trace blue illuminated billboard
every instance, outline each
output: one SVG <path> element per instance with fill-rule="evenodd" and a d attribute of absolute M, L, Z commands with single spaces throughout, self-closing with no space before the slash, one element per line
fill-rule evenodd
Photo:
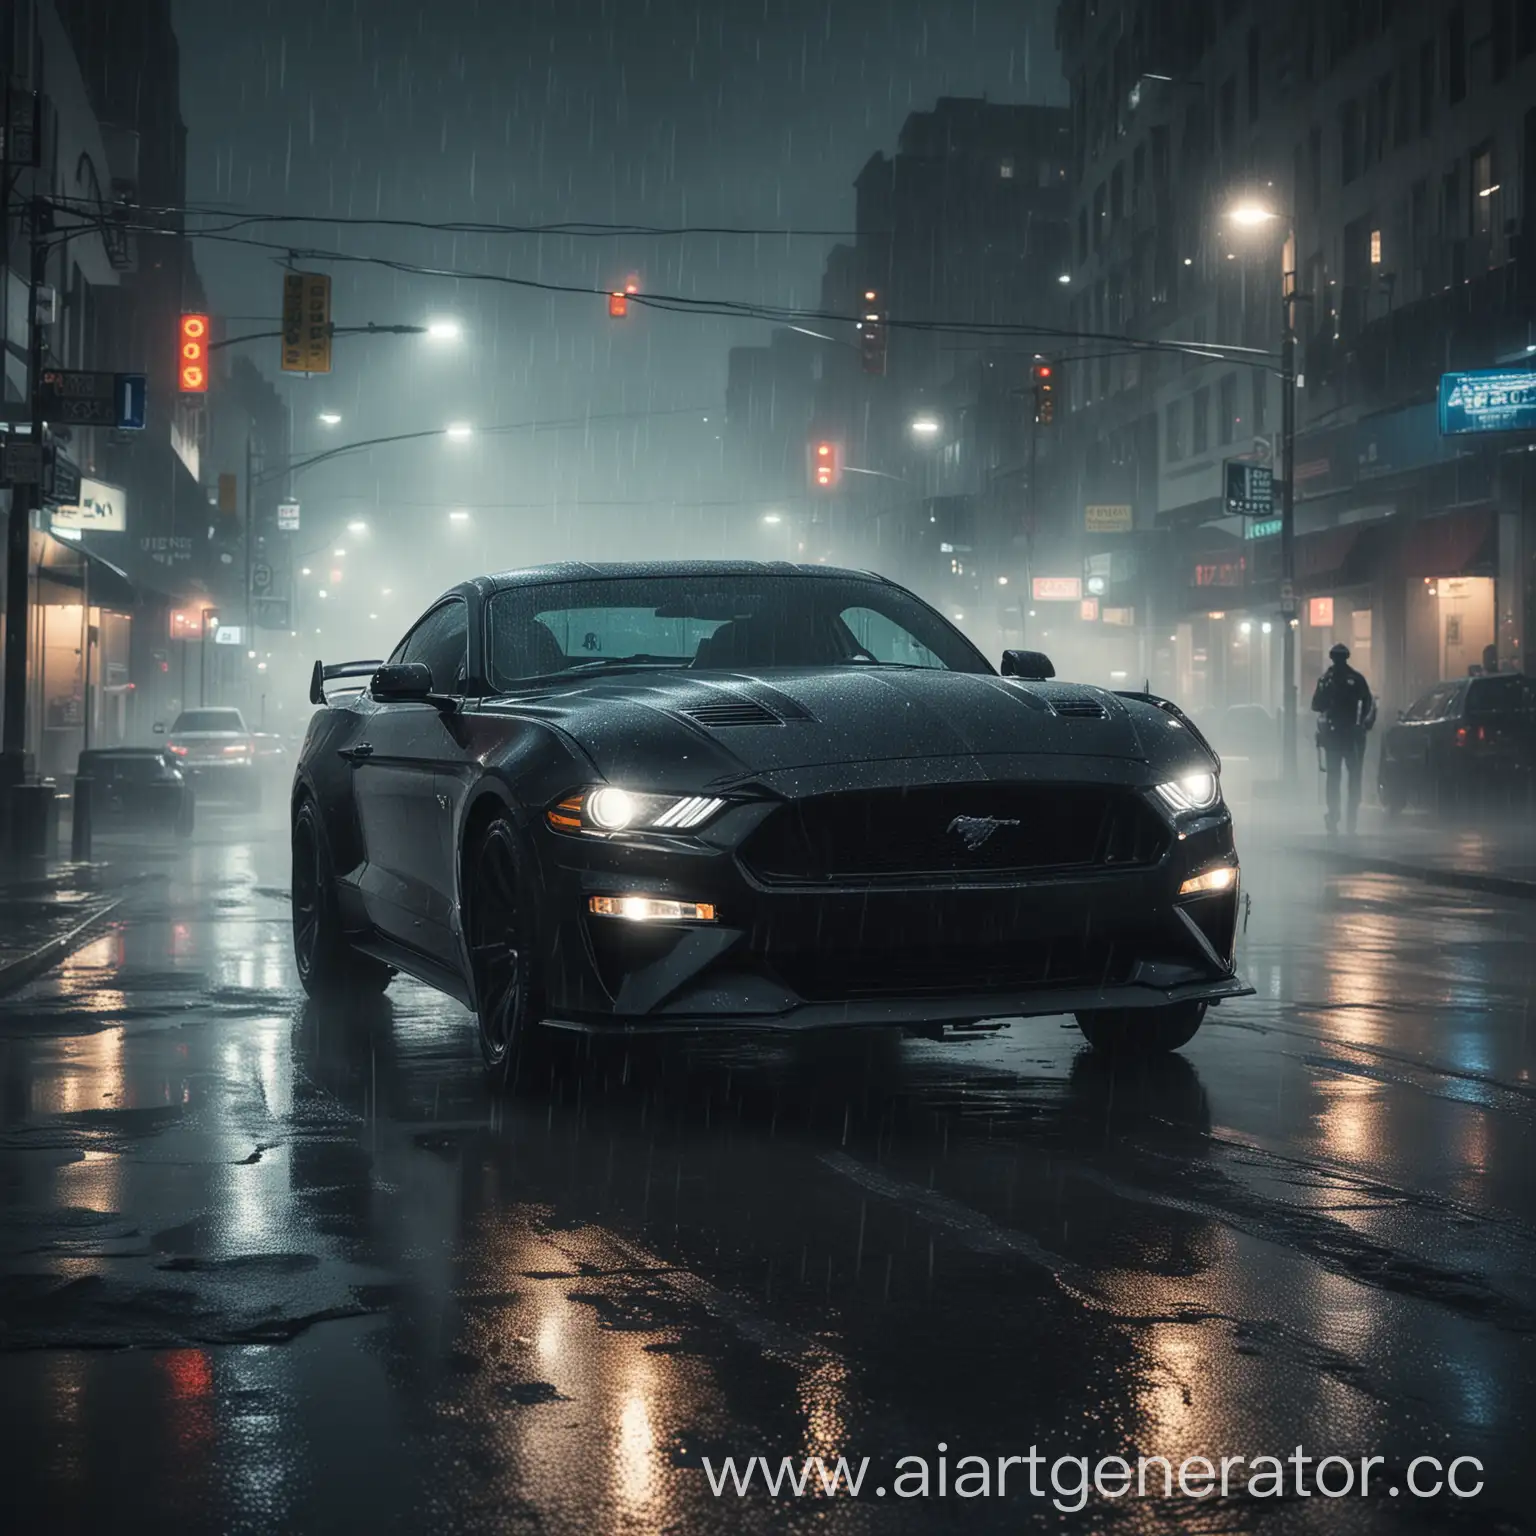
<path fill-rule="evenodd" d="M 1443 374 L 1440 379 L 1439 400 L 1439 429 L 1442 436 L 1489 432 L 1536 431 L 1536 371 L 1523 370 L 1487 370 Z"/>

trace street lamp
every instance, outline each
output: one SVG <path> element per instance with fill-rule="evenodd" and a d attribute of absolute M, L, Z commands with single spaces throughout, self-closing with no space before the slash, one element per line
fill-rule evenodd
<path fill-rule="evenodd" d="M 359 519 L 350 521 L 347 525 L 347 529 L 350 533 L 357 534 L 362 534 L 368 532 L 368 525 L 366 521 Z"/>
<path fill-rule="evenodd" d="M 914 419 L 910 424 L 910 430 L 914 436 L 921 438 L 931 438 L 937 435 L 941 430 L 941 423 L 935 418 L 931 416 L 921 416 Z"/>
<path fill-rule="evenodd" d="M 468 520 L 470 515 L 467 510 L 460 509 L 456 509 L 449 512 L 450 521 L 463 522 Z"/>
<path fill-rule="evenodd" d="M 339 558 L 345 558 L 347 551 L 342 547 L 338 547 L 333 550 L 333 556 Z"/>
<path fill-rule="evenodd" d="M 1281 591 L 1283 695 L 1282 783 L 1293 790 L 1297 784 L 1298 704 L 1296 668 L 1295 583 L 1295 554 L 1294 483 L 1297 379 L 1296 360 L 1297 337 L 1295 308 L 1298 297 L 1294 265 L 1295 233 L 1293 217 L 1282 258 L 1282 321 L 1280 375 L 1282 388 L 1281 441 L 1282 476 L 1277 477 L 1280 500 Z M 1228 220 L 1241 229 L 1258 229 L 1283 218 L 1281 213 L 1250 197 L 1228 209 Z"/>
<path fill-rule="evenodd" d="M 778 525 L 783 521 L 781 513 L 771 511 L 765 514 L 761 520 L 768 525 Z"/>
<path fill-rule="evenodd" d="M 461 334 L 461 327 L 458 321 L 448 318 L 443 318 L 430 321 L 427 326 L 427 334 L 431 339 L 440 340 L 458 340 Z"/>
<path fill-rule="evenodd" d="M 446 427 L 446 436 L 452 441 L 461 441 L 469 439 L 473 434 L 473 429 L 471 425 L 463 423 L 454 423 Z"/>
<path fill-rule="evenodd" d="M 325 411 L 318 414 L 318 421 L 328 428 L 340 425 L 342 421 L 341 415 L 334 412 Z"/>

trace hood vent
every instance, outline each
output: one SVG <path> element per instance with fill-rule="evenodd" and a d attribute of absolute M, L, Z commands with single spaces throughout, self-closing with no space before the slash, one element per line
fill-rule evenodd
<path fill-rule="evenodd" d="M 1051 698 L 1050 704 L 1056 714 L 1061 717 L 1091 719 L 1108 719 L 1108 711 L 1100 701 L 1088 695 L 1067 695 Z"/>
<path fill-rule="evenodd" d="M 762 726 L 781 725 L 783 721 L 769 709 L 750 699 L 737 699 L 699 705 L 682 711 L 686 716 L 701 725 L 712 728 L 740 726 Z"/>

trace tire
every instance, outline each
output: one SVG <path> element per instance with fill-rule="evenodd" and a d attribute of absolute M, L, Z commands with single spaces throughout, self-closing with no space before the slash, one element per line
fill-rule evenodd
<path fill-rule="evenodd" d="M 376 995 L 384 991 L 395 973 L 387 964 L 353 951 L 342 929 L 335 889 L 334 872 L 322 823 L 313 801 L 305 798 L 294 815 L 292 834 L 292 899 L 295 960 L 302 985 L 311 997 L 322 999 Z"/>
<path fill-rule="evenodd" d="M 1079 1028 L 1093 1050 L 1107 1056 L 1155 1056 L 1178 1050 L 1194 1038 L 1203 1020 L 1207 1006 L 1205 1002 L 1186 1002 L 1159 1008 L 1112 1009 L 1077 1013 L 1076 1020 Z"/>
<path fill-rule="evenodd" d="M 464 931 L 469 954 L 480 1047 L 488 1076 L 494 1088 L 505 1090 L 515 1081 L 518 1059 L 531 1045 L 529 1037 L 542 1017 L 542 966 L 536 950 L 535 907 L 517 834 L 508 818 L 499 815 L 479 833 L 465 862 Z"/>

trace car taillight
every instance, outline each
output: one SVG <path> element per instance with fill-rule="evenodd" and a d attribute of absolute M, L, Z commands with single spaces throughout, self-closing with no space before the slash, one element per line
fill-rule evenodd
<path fill-rule="evenodd" d="M 168 745 L 168 750 L 173 754 L 183 757 L 187 755 L 188 750 L 185 746 L 172 743 Z"/>
<path fill-rule="evenodd" d="M 1456 742 L 1458 746 L 1465 746 L 1468 735 L 1466 726 L 1459 726 L 1456 731 Z"/>
<path fill-rule="evenodd" d="M 241 743 L 235 743 L 225 746 L 222 750 L 225 755 L 235 755 L 240 756 L 247 755 L 251 749 L 247 744 Z"/>

